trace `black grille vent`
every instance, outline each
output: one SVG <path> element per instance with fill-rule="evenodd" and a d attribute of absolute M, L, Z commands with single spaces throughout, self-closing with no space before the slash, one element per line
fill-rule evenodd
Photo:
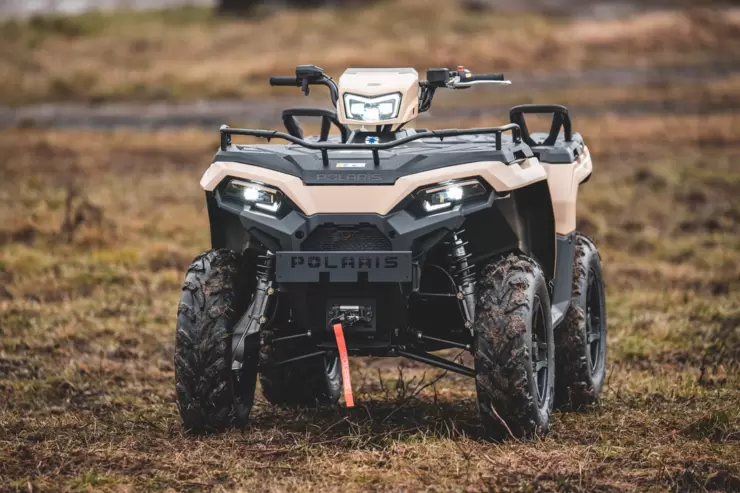
<path fill-rule="evenodd" d="M 373 227 L 345 228 L 323 226 L 314 230 L 303 243 L 301 247 L 303 251 L 392 251 L 391 242 L 377 228 Z"/>

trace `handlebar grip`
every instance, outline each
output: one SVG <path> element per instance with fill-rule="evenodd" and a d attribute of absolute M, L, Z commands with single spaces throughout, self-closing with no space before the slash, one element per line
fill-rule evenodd
<path fill-rule="evenodd" d="M 297 76 L 271 76 L 269 80 L 271 86 L 282 86 L 297 87 L 300 85 Z"/>
<path fill-rule="evenodd" d="M 474 74 L 470 77 L 463 78 L 460 82 L 488 81 L 504 81 L 505 79 L 503 73 L 497 73 L 495 74 Z"/>

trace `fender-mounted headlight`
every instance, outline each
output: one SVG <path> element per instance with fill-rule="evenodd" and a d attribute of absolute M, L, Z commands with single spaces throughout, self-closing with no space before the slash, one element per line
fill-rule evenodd
<path fill-rule="evenodd" d="M 420 190 L 417 195 L 425 212 L 430 213 L 440 212 L 452 208 L 454 204 L 478 197 L 484 196 L 488 191 L 486 187 L 476 178 L 466 179 L 442 183 Z"/>
<path fill-rule="evenodd" d="M 257 182 L 237 180 L 231 180 L 224 189 L 224 194 L 228 197 L 245 203 L 252 207 L 265 212 L 276 214 L 281 207 L 283 195 L 278 189 Z"/>

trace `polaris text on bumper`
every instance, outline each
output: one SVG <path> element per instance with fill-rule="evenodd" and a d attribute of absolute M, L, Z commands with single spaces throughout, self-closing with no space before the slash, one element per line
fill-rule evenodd
<path fill-rule="evenodd" d="M 279 282 L 320 282 L 322 273 L 328 276 L 328 282 L 359 282 L 365 275 L 368 282 L 411 282 L 412 256 L 408 251 L 337 252 L 286 252 L 276 252 L 276 277 Z"/>

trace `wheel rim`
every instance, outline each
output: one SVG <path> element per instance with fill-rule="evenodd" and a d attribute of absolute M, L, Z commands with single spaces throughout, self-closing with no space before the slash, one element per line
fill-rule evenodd
<path fill-rule="evenodd" d="M 542 408 L 546 405 L 549 391 L 548 381 L 549 377 L 549 362 L 548 339 L 547 325 L 545 319 L 544 308 L 538 296 L 534 299 L 534 312 L 532 324 L 532 335 L 531 348 L 533 375 L 536 384 L 538 400 L 538 407 Z"/>
<path fill-rule="evenodd" d="M 597 370 L 602 361 L 602 352 L 603 339 L 602 334 L 603 330 L 602 323 L 603 318 L 602 307 L 602 293 L 599 285 L 597 285 L 595 276 L 590 272 L 587 290 L 586 311 L 586 326 L 588 350 L 589 366 L 591 373 L 594 374 Z"/>

